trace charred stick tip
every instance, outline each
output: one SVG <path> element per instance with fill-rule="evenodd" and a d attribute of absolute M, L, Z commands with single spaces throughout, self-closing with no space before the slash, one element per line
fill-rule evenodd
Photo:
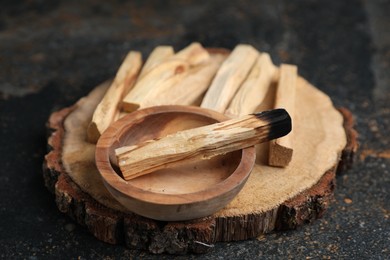
<path fill-rule="evenodd" d="M 266 122 L 268 122 L 269 126 L 268 140 L 269 139 L 270 140 L 274 139 L 279 138 L 286 135 L 291 131 L 292 127 L 291 117 L 285 109 L 273 109 L 275 110 L 270 110 L 252 114 L 257 117 L 257 118 Z"/>

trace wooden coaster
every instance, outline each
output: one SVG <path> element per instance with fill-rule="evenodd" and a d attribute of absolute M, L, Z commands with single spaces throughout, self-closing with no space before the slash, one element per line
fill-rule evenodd
<path fill-rule="evenodd" d="M 333 197 L 336 171 L 350 168 L 357 148 L 357 135 L 353 127 L 352 113 L 345 109 L 335 109 L 327 96 L 300 77 L 297 86 L 297 105 L 296 112 L 299 116 L 296 120 L 295 136 L 302 141 L 295 151 L 290 165 L 285 168 L 268 167 L 259 159 L 246 185 L 236 198 L 225 208 L 209 217 L 183 222 L 165 222 L 148 219 L 126 211 L 106 190 L 94 164 L 94 145 L 86 142 L 86 128 L 91 119 L 93 111 L 103 95 L 108 83 L 103 84 L 95 89 L 87 96 L 71 107 L 63 109 L 51 115 L 47 126 L 50 131 L 48 141 L 50 151 L 45 157 L 43 174 L 46 187 L 55 194 L 56 203 L 60 211 L 65 213 L 81 225 L 86 226 L 91 233 L 100 240 L 113 244 L 124 244 L 128 247 L 145 250 L 155 253 L 164 253 L 178 254 L 190 252 L 204 253 L 211 249 L 214 243 L 222 241 L 233 241 L 249 239 L 276 230 L 293 229 L 305 223 L 309 223 L 323 215 Z M 262 146 L 257 151 L 266 155 L 268 150 Z"/>

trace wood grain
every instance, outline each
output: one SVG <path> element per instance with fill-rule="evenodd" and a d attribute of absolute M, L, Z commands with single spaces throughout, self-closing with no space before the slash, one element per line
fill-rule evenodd
<path fill-rule="evenodd" d="M 123 146 L 115 150 L 118 161 L 118 165 L 125 180 L 129 180 L 155 171 L 172 167 L 200 161 L 207 160 L 216 156 L 239 150 L 286 135 L 291 131 L 291 120 L 287 112 L 282 109 L 277 109 L 254 114 L 248 115 L 218 123 L 202 126 L 180 131 L 160 138 L 156 138 L 130 146 Z M 166 122 L 161 122 L 150 126 L 157 129 L 164 128 Z M 129 130 L 134 126 L 130 123 L 125 123 Z M 160 107 L 153 108 L 158 112 Z M 183 116 L 183 121 L 188 119 Z M 112 138 L 119 139 L 116 136 Z"/>
<path fill-rule="evenodd" d="M 242 85 L 234 96 L 225 113 L 227 115 L 230 117 L 236 117 L 246 115 L 252 113 L 258 112 L 257 108 L 262 105 L 265 99 L 270 87 L 272 87 L 273 83 L 277 81 L 278 77 L 278 69 L 272 62 L 270 57 L 268 53 L 261 53 L 257 59 L 250 72 L 248 76 L 242 84 Z"/>
<path fill-rule="evenodd" d="M 224 113 L 232 98 L 247 76 L 259 54 L 258 51 L 251 46 L 242 44 L 235 47 L 235 48 L 221 66 L 210 86 L 202 102 L 201 107 L 215 110 L 221 113 Z"/>
<path fill-rule="evenodd" d="M 166 60 L 174 55 L 174 52 L 173 47 L 169 46 L 157 46 L 150 54 L 148 58 L 143 66 L 139 75 L 139 78 L 141 78 L 151 71 L 154 67 Z"/>
<path fill-rule="evenodd" d="M 210 53 L 198 43 L 193 43 L 171 56 L 169 56 L 170 51 L 165 48 L 156 50 L 151 57 L 152 60 L 147 65 L 143 76 L 138 79 L 133 89 L 123 98 L 122 107 L 126 112 L 132 112 L 140 108 L 148 106 L 144 104 L 153 102 L 153 96 L 158 95 L 166 90 L 178 84 L 186 78 L 190 74 L 195 72 L 190 68 L 200 66 L 210 60 Z M 198 93 L 188 92 L 188 95 L 193 95 L 195 100 L 198 97 Z"/>
<path fill-rule="evenodd" d="M 276 92 L 274 108 L 283 108 L 287 110 L 291 116 L 293 121 L 293 129 L 289 135 L 271 141 L 269 149 L 269 165 L 273 166 L 284 167 L 288 166 L 292 159 L 293 155 L 293 143 L 299 142 L 299 140 L 294 140 L 294 130 L 295 126 L 294 117 L 295 119 L 296 93 L 298 72 L 297 66 L 293 65 L 283 64 L 279 68 L 280 76 Z"/>
<path fill-rule="evenodd" d="M 199 101 L 207 90 L 218 69 L 219 69 L 222 63 L 226 58 L 226 54 L 220 53 L 210 54 L 210 59 L 199 65 L 190 68 L 187 74 L 175 83 L 171 84 L 162 84 L 157 90 L 150 93 L 146 96 L 140 104 L 140 108 L 162 105 L 198 105 Z"/>
<path fill-rule="evenodd" d="M 255 161 L 255 152 L 253 147 L 219 155 L 207 160 L 197 160 L 178 165 L 172 165 L 163 169 L 156 170 L 149 174 L 130 180 L 126 180 L 121 177 L 124 173 L 115 168 L 114 150 L 121 145 L 135 145 L 149 139 L 156 139 L 171 135 L 178 131 L 210 125 L 225 120 L 225 116 L 214 111 L 201 109 L 197 107 L 179 106 L 160 106 L 136 111 L 116 122 L 103 134 L 96 146 L 96 164 L 105 186 L 116 199 L 128 209 L 140 215 L 155 219 L 168 221 L 187 220 L 211 215 L 223 207 L 234 198 L 241 189 L 248 178 Z"/>
<path fill-rule="evenodd" d="M 287 168 L 276 168 L 267 166 L 265 160 L 258 160 L 255 169 L 258 174 L 252 174 L 241 192 L 228 206 L 210 217 L 192 221 L 176 222 L 161 222 L 138 216 L 127 211 L 107 192 L 93 162 L 89 163 L 90 158 L 94 158 L 94 145 L 85 142 L 86 125 L 84 121 L 85 117 L 91 117 L 94 109 L 104 95 L 105 87 L 95 89 L 90 95 L 73 106 L 52 114 L 48 123 L 50 134 L 48 141 L 51 149 L 45 157 L 44 172 L 45 185 L 54 192 L 58 208 L 84 226 L 99 239 L 111 243 L 123 243 L 130 248 L 147 250 L 153 253 L 181 253 L 192 252 L 203 253 L 212 249 L 213 243 L 220 241 L 233 241 L 254 238 L 262 234 L 275 230 L 291 229 L 322 216 L 331 202 L 333 196 L 336 168 L 341 157 L 338 171 L 345 170 L 351 166 L 357 146 L 356 136 L 351 115 L 344 109 L 341 114 L 336 110 L 328 97 L 302 78 L 298 77 L 297 86 L 297 112 L 302 115 L 296 118 L 297 125 L 296 134 L 305 141 L 297 147 L 296 154 Z M 267 155 L 268 151 L 262 147 L 260 157 Z M 327 141 L 327 137 L 332 136 L 332 141 Z M 312 134 L 307 134 L 307 129 L 311 130 Z M 79 151 L 84 151 L 81 159 Z M 313 163 L 304 164 L 309 160 Z"/>
<path fill-rule="evenodd" d="M 120 108 L 119 107 L 122 99 L 129 91 L 133 86 L 136 80 L 142 65 L 142 57 L 140 52 L 130 51 L 121 65 L 111 85 L 108 89 L 103 98 L 96 108 L 92 117 L 92 120 L 89 125 L 87 133 L 87 137 L 90 142 L 96 143 L 101 134 L 106 130 L 109 125 L 119 117 Z"/>
<path fill-rule="evenodd" d="M 335 167 L 325 173 L 315 185 L 286 201 L 273 210 L 262 213 L 240 215 L 214 218 L 215 217 L 203 218 L 198 220 L 181 222 L 159 222 L 130 213 L 126 213 L 106 206 L 96 200 L 87 192 L 80 189 L 61 165 L 61 158 L 63 139 L 65 134 L 64 121 L 70 113 L 77 109 L 76 105 L 53 113 L 50 117 L 47 125 L 49 133 L 48 144 L 50 149 L 45 158 L 43 175 L 46 187 L 53 193 L 59 210 L 69 216 L 81 225 L 85 227 L 98 239 L 111 244 L 125 244 L 128 248 L 148 251 L 155 254 L 166 253 L 174 254 L 193 253 L 205 253 L 213 249 L 213 243 L 250 239 L 273 230 L 281 230 L 294 229 L 301 225 L 311 222 L 318 218 L 322 217 L 332 200 L 335 187 Z M 356 137 L 352 115 L 348 110 L 342 109 L 344 117 L 344 125 L 346 133 L 350 138 L 342 157 L 339 172 L 345 172 L 352 164 L 357 146 Z"/>

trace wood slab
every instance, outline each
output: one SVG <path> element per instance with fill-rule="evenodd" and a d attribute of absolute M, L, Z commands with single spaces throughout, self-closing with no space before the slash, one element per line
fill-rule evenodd
<path fill-rule="evenodd" d="M 100 240 L 113 244 L 124 244 L 128 247 L 145 250 L 154 253 L 162 253 L 181 254 L 190 252 L 204 253 L 212 249 L 214 243 L 222 241 L 233 241 L 249 239 L 274 230 L 292 229 L 321 217 L 324 213 L 332 199 L 335 186 L 335 176 L 341 159 L 339 169 L 344 170 L 351 166 L 357 148 L 356 133 L 353 129 L 352 115 L 346 109 L 336 110 L 327 96 L 300 77 L 297 84 L 297 103 L 301 104 L 296 111 L 298 115 L 296 124 L 300 126 L 296 130 L 297 140 L 302 140 L 304 149 L 298 147 L 289 166 L 282 169 L 267 166 L 261 162 L 256 163 L 256 172 L 261 174 L 251 175 L 246 185 L 236 198 L 226 207 L 210 217 L 184 222 L 165 222 L 148 219 L 126 211 L 121 205 L 115 201 L 104 187 L 94 163 L 94 145 L 85 142 L 85 131 L 94 109 L 102 97 L 109 83 L 99 86 L 73 106 L 53 113 L 48 122 L 49 135 L 48 142 L 51 151 L 45 156 L 43 175 L 46 187 L 55 194 L 55 199 L 59 210 L 73 218 L 79 224 L 87 227 L 90 232 Z M 336 136 L 341 138 L 338 143 L 330 142 Z M 309 146 L 310 152 L 305 153 Z"/>

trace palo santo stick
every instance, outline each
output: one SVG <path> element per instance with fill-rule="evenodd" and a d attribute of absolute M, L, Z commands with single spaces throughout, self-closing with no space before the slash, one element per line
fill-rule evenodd
<path fill-rule="evenodd" d="M 127 147 L 121 147 L 115 151 L 124 179 L 129 180 L 136 177 L 147 174 L 153 171 L 198 160 L 202 160 L 211 158 L 217 155 L 223 154 L 248 147 L 258 143 L 268 141 L 285 135 L 289 133 L 291 129 L 291 120 L 288 114 L 283 108 L 245 116 L 239 118 L 197 128 L 182 131 L 155 140 L 151 140 L 141 144 Z"/>
<path fill-rule="evenodd" d="M 294 117 L 295 95 L 296 91 L 297 73 L 297 66 L 293 65 L 283 64 L 280 67 L 280 77 L 277 89 L 274 108 L 283 108 L 287 110 L 290 114 L 292 118 Z M 279 138 L 270 142 L 269 157 L 269 165 L 273 166 L 284 167 L 288 165 L 292 158 L 293 152 L 293 130 L 292 133 L 282 138 Z"/>
<path fill-rule="evenodd" d="M 135 86 L 126 96 L 123 100 L 122 105 L 123 110 L 127 112 L 132 112 L 136 110 L 140 107 L 140 104 L 143 100 L 149 93 L 157 88 L 162 84 L 168 79 L 178 74 L 184 73 L 188 70 L 189 66 L 188 62 L 184 60 L 172 59 L 159 64 L 153 68 L 150 72 L 145 75 L 137 82 Z"/>
<path fill-rule="evenodd" d="M 199 99 L 209 86 L 218 69 L 227 56 L 223 54 L 212 54 L 209 60 L 195 67 L 191 68 L 185 76 L 175 84 L 166 84 L 158 88 L 158 90 L 149 95 L 141 102 L 140 107 L 142 108 L 160 105 L 193 105 Z"/>
<path fill-rule="evenodd" d="M 203 63 L 209 59 L 210 57 L 209 53 L 198 43 L 193 43 L 176 54 L 156 65 L 147 73 L 141 78 L 137 82 L 135 86 L 123 100 L 122 105 L 123 110 L 130 112 L 134 111 L 140 108 L 142 102 L 146 97 L 154 92 L 159 92 L 159 88 L 166 88 L 175 84 L 181 80 L 183 75 L 178 76 L 178 74 L 186 74 L 190 67 Z"/>
<path fill-rule="evenodd" d="M 113 121 L 117 119 L 119 112 L 118 106 L 121 100 L 133 86 L 142 65 L 142 57 L 140 52 L 130 51 L 120 67 L 111 85 L 101 101 L 98 105 L 94 112 L 91 123 L 89 125 L 87 131 L 87 138 L 89 142 L 96 143 L 100 136 Z"/>
<path fill-rule="evenodd" d="M 254 63 L 259 55 L 259 52 L 250 45 L 241 45 L 236 46 L 232 52 L 222 65 L 207 92 L 202 102 L 201 107 L 212 109 L 222 113 L 224 113 L 228 105 L 235 93 L 247 76 Z"/>
<path fill-rule="evenodd" d="M 200 64 L 206 61 L 210 58 L 210 56 L 209 52 L 205 49 L 203 47 L 200 43 L 194 42 L 174 55 L 173 59 L 180 59 L 187 60 L 191 66 L 195 66 Z"/>
<path fill-rule="evenodd" d="M 157 65 L 161 63 L 169 58 L 174 55 L 174 52 L 173 47 L 169 46 L 158 46 L 151 52 L 142 69 L 139 75 L 139 78 L 141 78 Z"/>
<path fill-rule="evenodd" d="M 268 53 L 261 53 L 257 59 L 248 76 L 243 83 L 236 94 L 233 98 L 228 108 L 225 112 L 225 114 L 232 118 L 248 114 L 255 112 L 257 107 L 262 103 L 265 97 L 272 82 L 276 80 L 277 74 L 278 69 L 273 63 Z"/>

